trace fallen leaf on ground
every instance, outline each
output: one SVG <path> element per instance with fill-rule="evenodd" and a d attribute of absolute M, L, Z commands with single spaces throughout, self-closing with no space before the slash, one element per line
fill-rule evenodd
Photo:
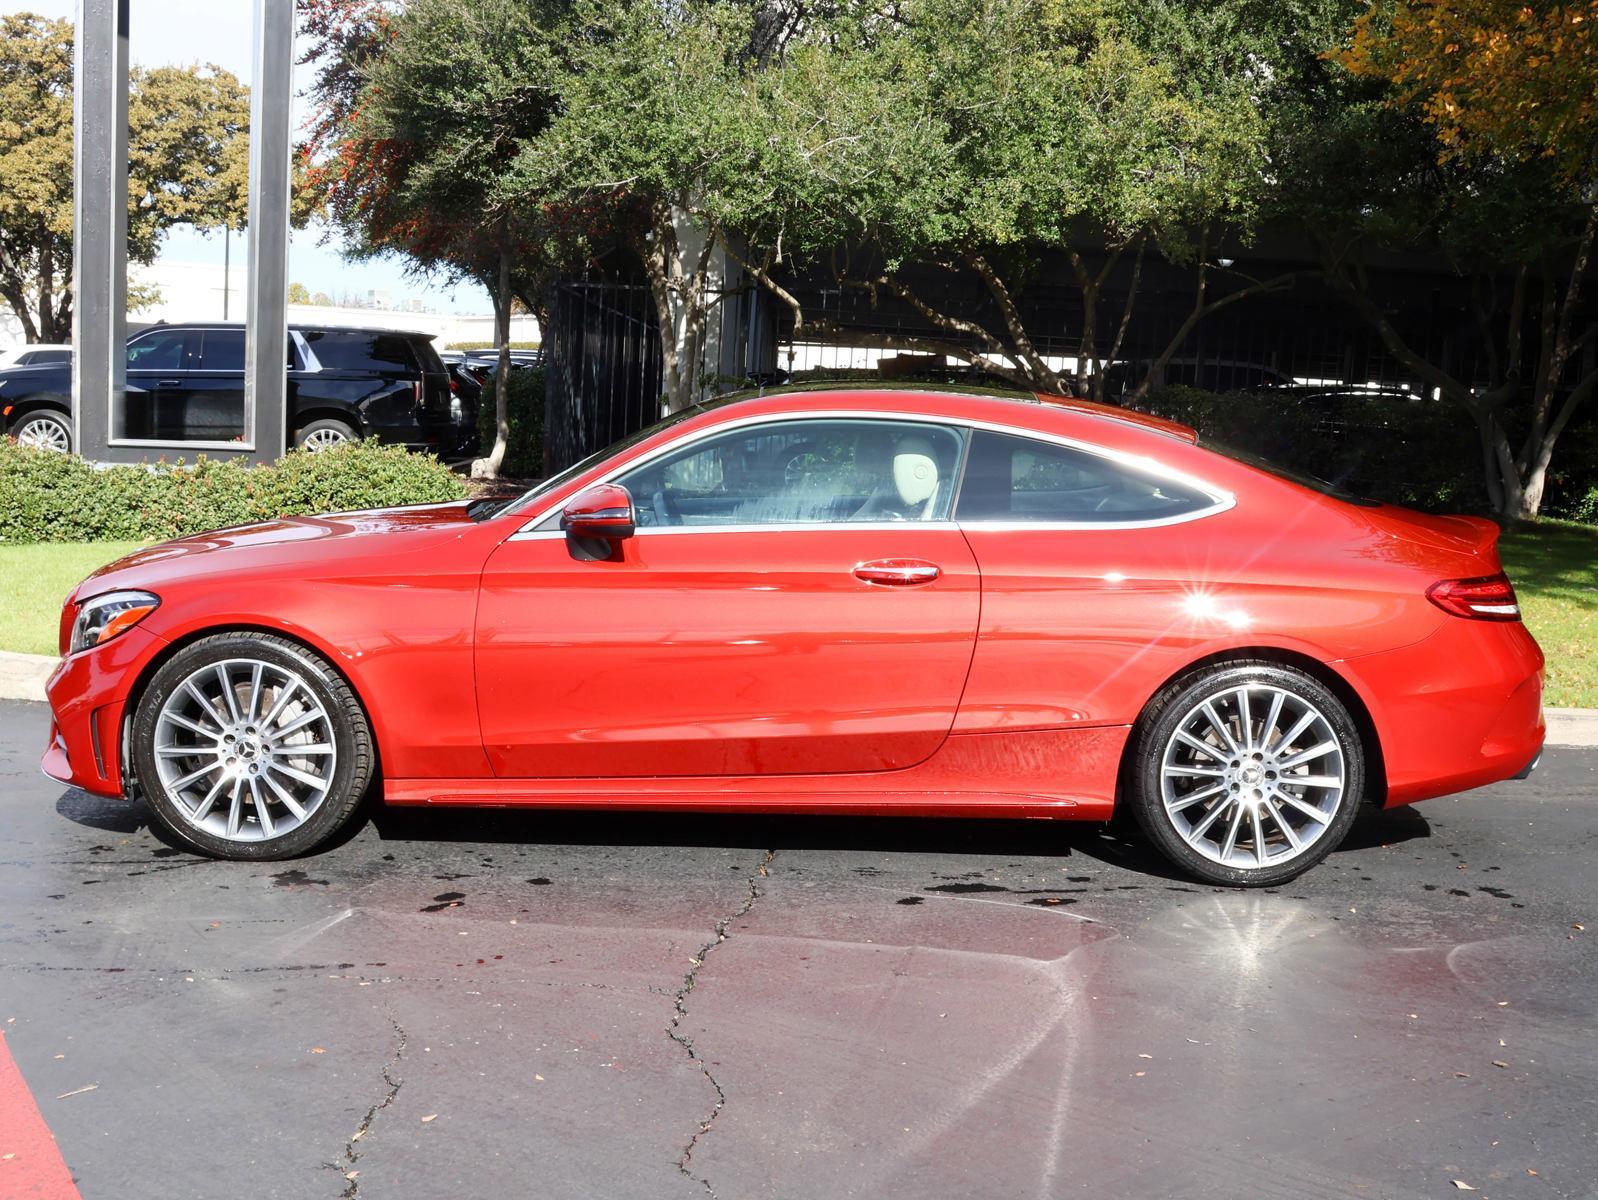
<path fill-rule="evenodd" d="M 1461 1180 L 1451 1180 L 1454 1187 L 1459 1190 L 1467 1190 L 1471 1191 L 1478 1190 L 1471 1185 Z"/>
<path fill-rule="evenodd" d="M 314 1054 L 322 1054 L 326 1052 L 324 1047 L 312 1047 L 310 1052 Z"/>
<path fill-rule="evenodd" d="M 438 1114 L 434 1113 L 421 1118 L 421 1123 L 429 1123 L 435 1120 Z"/>
<path fill-rule="evenodd" d="M 1507 1069 L 1511 1066 L 1507 1061 L 1501 1060 L 1493 1060 L 1492 1065 L 1503 1069 Z"/>

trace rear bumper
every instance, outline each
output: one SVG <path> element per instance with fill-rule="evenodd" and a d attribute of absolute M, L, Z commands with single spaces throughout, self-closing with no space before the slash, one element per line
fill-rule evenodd
<path fill-rule="evenodd" d="M 41 768 L 48 777 L 98 795 L 119 797 L 125 788 L 121 770 L 123 717 L 132 687 L 147 663 L 168 644 L 160 637 L 136 627 L 102 646 L 62 659 L 45 686 L 53 715 Z"/>
<path fill-rule="evenodd" d="M 1542 708 L 1543 655 L 1524 625 L 1448 618 L 1434 635 L 1409 647 L 1349 660 L 1340 665 L 1370 710 L 1380 740 L 1386 775 L 1385 806 L 1395 806 L 1528 775 L 1540 756 L 1546 731 Z"/>

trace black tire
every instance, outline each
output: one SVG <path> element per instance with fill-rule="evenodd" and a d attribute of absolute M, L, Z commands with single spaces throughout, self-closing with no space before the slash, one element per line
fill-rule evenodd
<path fill-rule="evenodd" d="M 1176 679 L 1151 700 L 1135 727 L 1123 798 L 1145 834 L 1166 857 L 1186 873 L 1207 882 L 1244 887 L 1272 886 L 1294 878 L 1322 860 L 1343 841 L 1364 797 L 1366 756 L 1360 732 L 1342 701 L 1319 680 L 1295 668 L 1264 660 L 1238 659 L 1212 664 Z M 1309 732 L 1328 729 L 1337 748 L 1304 766 L 1306 774 L 1317 769 L 1312 762 L 1335 763 L 1342 772 L 1342 788 L 1280 788 L 1276 771 L 1265 782 L 1262 771 L 1295 755 L 1281 745 L 1282 728 L 1278 728 L 1275 750 L 1269 746 L 1251 774 L 1248 753 L 1233 759 L 1217 733 L 1209 739 L 1222 754 L 1198 754 L 1172 746 L 1179 728 L 1198 718 L 1195 711 L 1208 698 L 1233 735 L 1240 734 L 1242 720 L 1228 715 L 1227 703 L 1237 708 L 1237 690 L 1249 684 L 1250 715 L 1261 741 L 1271 742 L 1253 700 L 1264 698 L 1267 705 L 1280 690 L 1316 710 L 1325 723 L 1311 725 Z M 1186 757 L 1187 767 L 1218 774 L 1213 786 L 1200 778 L 1181 785 L 1192 789 L 1225 788 L 1214 800 L 1191 803 L 1178 813 L 1195 812 L 1186 832 L 1208 847 L 1208 834 L 1199 828 L 1217 807 L 1214 824 L 1236 822 L 1242 831 L 1233 852 L 1248 844 L 1254 857 L 1253 812 L 1261 813 L 1258 828 L 1265 832 L 1263 861 L 1257 867 L 1219 859 L 1223 846 L 1201 854 L 1177 825 L 1184 817 L 1168 811 L 1165 798 L 1167 748 Z M 1286 790 L 1325 809 L 1326 821 L 1308 820 L 1284 797 Z M 1294 835 L 1308 843 L 1296 853 L 1281 825 L 1299 822 Z M 1280 781 L 1291 781 L 1296 768 L 1280 773 Z M 1282 710 L 1300 713 L 1288 700 Z M 1179 807 L 1186 792 L 1172 798 Z M 1279 823 L 1272 810 L 1285 814 Z"/>
<path fill-rule="evenodd" d="M 327 842 L 350 820 L 374 775 L 377 760 L 369 722 L 352 688 L 319 656 L 287 638 L 243 631 L 206 636 L 184 647 L 159 668 L 138 701 L 130 729 L 132 762 L 142 793 L 155 817 L 175 839 L 203 854 L 225 859 L 265 861 L 297 857 Z M 163 782 L 157 766 L 156 743 L 161 708 L 198 670 L 237 660 L 260 662 L 294 673 L 324 709 L 337 754 L 326 794 L 300 824 L 276 837 L 252 841 L 232 840 L 197 827 Z"/>
<path fill-rule="evenodd" d="M 53 409 L 35 409 L 17 418 L 12 430 L 12 436 L 20 441 L 27 440 L 35 427 L 48 427 L 47 431 L 53 444 L 49 448 L 71 452 L 74 444 L 71 418 Z"/>
<path fill-rule="evenodd" d="M 301 448 L 322 449 L 335 442 L 353 442 L 359 440 L 359 434 L 355 428 L 347 422 L 332 418 L 323 418 L 310 422 L 294 431 L 294 446 Z"/>

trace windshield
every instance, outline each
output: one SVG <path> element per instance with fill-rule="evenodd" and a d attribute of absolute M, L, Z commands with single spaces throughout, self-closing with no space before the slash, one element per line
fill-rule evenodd
<path fill-rule="evenodd" d="M 640 431 L 624 438 L 584 458 L 573 465 L 534 486 L 510 504 L 494 510 L 494 513 L 520 511 L 606 460 L 706 409 L 704 405 L 691 405 Z"/>
<path fill-rule="evenodd" d="M 1309 473 L 1285 466 L 1252 452 L 1206 437 L 1201 437 L 1199 443 L 1203 447 L 1272 475 L 1341 501 L 1364 507 L 1380 507 L 1380 502 L 1352 493 L 1339 485 Z"/>

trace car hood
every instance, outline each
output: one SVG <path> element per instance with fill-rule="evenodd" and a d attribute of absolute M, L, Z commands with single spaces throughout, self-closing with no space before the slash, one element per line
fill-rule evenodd
<path fill-rule="evenodd" d="M 372 555 L 392 556 L 423 551 L 479 526 L 469 514 L 469 501 L 311 516 L 293 516 L 175 539 L 136 551 L 97 570 L 74 591 L 71 599 L 123 588 L 158 588 L 163 582 L 242 570 L 302 567 L 317 563 L 349 564 Z"/>

